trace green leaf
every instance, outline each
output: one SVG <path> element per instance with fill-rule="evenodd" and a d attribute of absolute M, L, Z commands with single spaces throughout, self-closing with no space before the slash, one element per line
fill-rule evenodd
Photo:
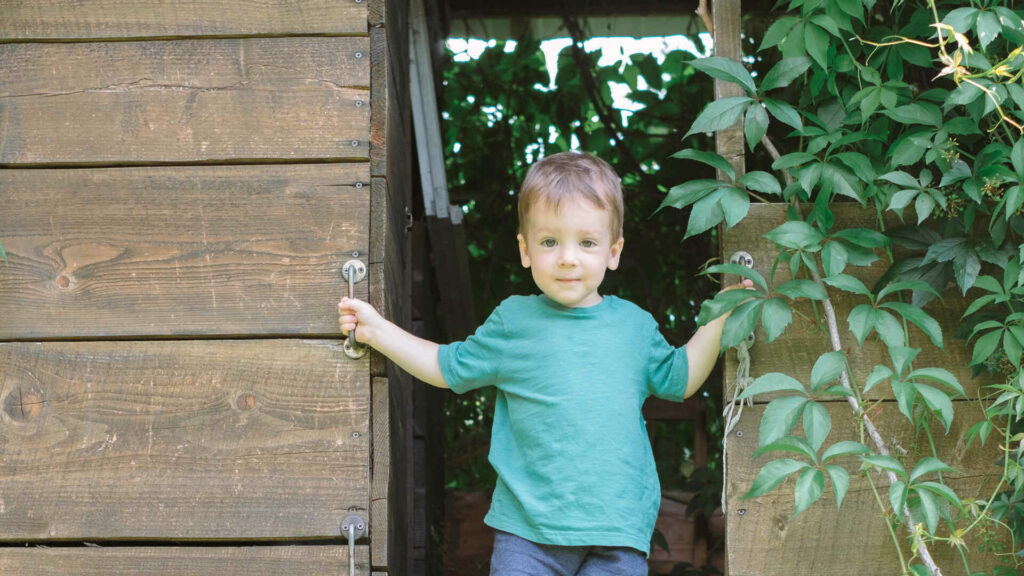
<path fill-rule="evenodd" d="M 805 152 L 794 152 L 782 156 L 777 160 L 774 161 L 771 167 L 775 170 L 779 170 L 791 168 L 804 164 L 811 161 L 817 160 L 817 157 L 812 154 Z"/>
<path fill-rule="evenodd" d="M 834 232 L 833 237 L 843 240 L 855 245 L 866 248 L 879 248 L 887 246 L 890 241 L 885 235 L 875 230 L 864 228 L 850 228 Z"/>
<path fill-rule="evenodd" d="M 808 400 L 801 396 L 788 396 L 774 399 L 766 406 L 762 418 L 759 431 L 759 446 L 764 446 L 773 443 L 789 433 L 800 417 L 804 406 Z"/>
<path fill-rule="evenodd" d="M 825 274 L 830 278 L 841 276 L 846 276 L 841 274 L 847 265 L 849 258 L 849 253 L 842 243 L 837 241 L 826 241 L 822 249 L 822 261 Z M 828 277 L 824 280 L 828 284 Z M 841 286 L 835 286 L 842 288 Z"/>
<path fill-rule="evenodd" d="M 861 455 L 862 461 L 868 465 L 890 471 L 905 479 L 907 478 L 907 474 L 903 466 L 899 461 L 892 457 L 878 454 Z"/>
<path fill-rule="evenodd" d="M 870 160 L 865 155 L 855 152 L 841 152 L 833 156 L 854 171 L 856 175 L 866 182 L 872 182 L 875 178 L 875 172 Z"/>
<path fill-rule="evenodd" d="M 898 107 L 882 112 L 894 120 L 903 124 L 921 124 L 931 126 L 938 128 L 942 123 L 942 114 L 938 107 L 933 104 L 925 102 L 917 102 Z"/>
<path fill-rule="evenodd" d="M 756 146 L 766 134 L 769 122 L 768 115 L 763 106 L 757 103 L 753 103 L 746 111 L 744 126 L 744 132 L 747 144 L 752 152 Z"/>
<path fill-rule="evenodd" d="M 784 332 L 785 328 L 792 322 L 792 312 L 788 304 L 782 298 L 771 298 L 765 302 L 762 312 L 761 320 L 768 342 L 771 342 Z"/>
<path fill-rule="evenodd" d="M 919 182 L 911 175 L 903 171 L 893 171 L 882 175 L 879 178 L 887 181 L 899 186 L 916 190 L 920 188 Z"/>
<path fill-rule="evenodd" d="M 774 21 L 765 32 L 760 46 L 757 51 L 761 51 L 767 48 L 778 45 L 801 19 L 794 16 L 783 16 Z"/>
<path fill-rule="evenodd" d="M 768 194 L 781 195 L 781 187 L 777 179 L 769 173 L 762 171 L 751 171 L 740 177 L 737 182 L 749 189 Z"/>
<path fill-rule="evenodd" d="M 914 360 L 921 351 L 921 349 L 897 345 L 888 347 L 889 355 L 893 362 L 896 374 L 902 374 L 906 372 Z"/>
<path fill-rule="evenodd" d="M 706 300 L 702 302 L 697 321 L 698 326 L 702 326 L 732 310 L 737 306 L 749 299 L 760 296 L 757 291 L 746 289 L 735 289 L 720 292 L 712 299 Z"/>
<path fill-rule="evenodd" d="M 822 455 L 822 461 L 824 462 L 838 456 L 860 454 L 868 454 L 872 451 L 862 443 L 854 441 L 846 440 L 835 443 L 828 447 Z"/>
<path fill-rule="evenodd" d="M 831 418 L 826 408 L 817 402 L 812 401 L 808 401 L 804 407 L 802 421 L 805 437 L 816 453 L 821 447 L 825 439 L 828 435 L 832 426 Z M 816 455 L 813 460 L 817 460 Z"/>
<path fill-rule="evenodd" d="M 938 503 L 934 494 L 926 490 L 916 490 L 921 506 L 921 510 L 925 518 L 925 523 L 929 534 L 935 535 L 939 518 L 939 512 Z"/>
<path fill-rule="evenodd" d="M 693 149 L 685 149 L 670 156 L 673 158 L 693 160 L 703 163 L 723 172 L 728 176 L 731 181 L 736 180 L 735 171 L 731 164 L 723 157 L 716 153 L 712 152 Z"/>
<path fill-rule="evenodd" d="M 958 380 L 952 373 L 945 369 L 936 367 L 927 367 L 914 370 L 907 375 L 908 380 L 924 379 L 940 383 L 956 391 L 965 396 L 965 392 Z"/>
<path fill-rule="evenodd" d="M 769 445 L 759 448 L 751 457 L 756 458 L 766 453 L 780 451 L 799 454 L 804 456 L 813 462 L 817 463 L 817 454 L 815 450 L 805 439 L 794 436 L 786 436 L 781 439 Z"/>
<path fill-rule="evenodd" d="M 847 320 L 851 331 L 855 336 L 859 344 L 863 345 L 866 337 L 875 326 L 878 313 L 876 309 L 867 304 L 862 304 L 853 308 L 850 313 Z"/>
<path fill-rule="evenodd" d="M 811 66 L 811 59 L 804 56 L 786 58 L 778 62 L 765 76 L 761 84 L 761 92 L 788 86 L 794 80 L 805 72 Z"/>
<path fill-rule="evenodd" d="M 816 390 L 823 386 L 837 379 L 846 367 L 846 361 L 845 354 L 841 351 L 832 351 L 821 355 L 816 361 L 812 369 L 810 385 L 812 390 Z"/>
<path fill-rule="evenodd" d="M 763 276 L 754 269 L 738 264 L 726 263 L 728 264 L 720 264 L 708 267 L 702 274 L 730 274 L 740 276 L 751 280 L 757 286 L 766 292 L 769 291 L 768 285 Z"/>
<path fill-rule="evenodd" d="M 805 396 L 807 393 L 802 383 L 787 375 L 780 373 L 769 373 L 759 377 L 752 383 L 743 390 L 738 399 L 744 399 L 763 394 L 787 391 L 796 392 Z"/>
<path fill-rule="evenodd" d="M 940 472 L 955 472 L 955 469 L 944 463 L 939 459 L 932 457 L 926 457 L 921 459 L 910 474 L 909 481 L 913 482 L 918 478 L 926 474 Z"/>
<path fill-rule="evenodd" d="M 919 491 L 923 489 L 943 497 L 960 510 L 963 511 L 963 505 L 960 499 L 952 489 L 946 485 L 930 481 L 919 483 L 915 486 Z"/>
<path fill-rule="evenodd" d="M 850 479 L 849 474 L 846 470 L 839 466 L 835 465 L 827 465 L 824 470 L 829 474 L 833 487 L 833 491 L 836 499 L 837 509 L 839 509 L 848 489 Z"/>
<path fill-rule="evenodd" d="M 763 102 L 769 114 L 781 122 L 790 126 L 799 131 L 803 131 L 803 125 L 799 114 L 795 108 L 786 102 L 769 98 L 763 98 Z"/>
<path fill-rule="evenodd" d="M 890 484 L 889 493 L 890 502 L 894 510 L 901 514 L 905 506 L 908 495 L 908 488 L 907 484 L 898 480 Z"/>
<path fill-rule="evenodd" d="M 887 312 L 880 310 L 876 310 L 876 324 L 875 328 L 883 342 L 890 348 L 903 346 L 905 339 L 905 333 L 901 323 L 892 315 Z"/>
<path fill-rule="evenodd" d="M 929 293 L 937 297 L 941 296 L 929 283 L 919 280 L 903 280 L 888 284 L 878 292 L 877 298 L 882 299 L 891 294 L 896 292 L 909 290 L 914 291 L 921 291 Z"/>
<path fill-rule="evenodd" d="M 762 495 L 773 489 L 784 481 L 787 477 L 793 473 L 803 469 L 810 468 L 808 463 L 791 459 L 778 459 L 767 463 L 758 473 L 750 489 L 742 498 L 754 498 Z"/>
<path fill-rule="evenodd" d="M 680 209 L 696 202 L 718 188 L 722 187 L 722 182 L 717 180 L 703 179 L 698 180 L 692 180 L 671 188 L 659 209 L 669 206 Z"/>
<path fill-rule="evenodd" d="M 803 298 L 814 300 L 823 300 L 829 297 L 826 290 L 812 280 L 800 279 L 788 281 L 776 287 L 776 291 L 792 299 Z"/>
<path fill-rule="evenodd" d="M 880 383 L 895 376 L 894 372 L 886 366 L 876 365 L 872 371 L 865 380 L 865 386 L 863 390 L 866 393 Z"/>
<path fill-rule="evenodd" d="M 1002 26 L 997 15 L 991 11 L 983 11 L 978 15 L 977 24 L 977 28 L 978 38 L 983 52 L 987 47 L 1002 31 Z"/>
<path fill-rule="evenodd" d="M 807 52 L 821 68 L 827 71 L 829 68 L 827 61 L 827 54 L 829 42 L 828 34 L 818 26 L 809 23 L 805 25 L 805 48 Z"/>
<path fill-rule="evenodd" d="M 699 133 L 713 132 L 727 128 L 735 124 L 752 101 L 750 97 L 730 97 L 713 101 L 705 107 L 694 122 L 688 132 L 684 135 L 684 139 L 692 134 Z"/>
<path fill-rule="evenodd" d="M 860 280 L 847 274 L 839 274 L 822 279 L 826 284 L 845 291 L 861 295 L 871 297 L 871 292 Z M 831 243 L 826 243 L 826 247 L 830 244 Z"/>
<path fill-rule="evenodd" d="M 688 238 L 704 232 L 718 225 L 725 217 L 720 202 L 722 190 L 720 189 L 697 201 L 692 207 L 688 221 L 687 229 L 683 239 Z"/>
<path fill-rule="evenodd" d="M 819 246 L 824 241 L 824 236 L 809 224 L 802 221 L 790 221 L 767 233 L 763 236 L 778 244 L 788 248 L 805 250 Z"/>
<path fill-rule="evenodd" d="M 971 364 L 972 366 L 986 362 L 999 345 L 1002 332 L 1001 330 L 994 330 L 979 338 L 975 344 Z"/>
<path fill-rule="evenodd" d="M 953 419 L 953 407 L 952 402 L 948 395 L 944 392 L 928 385 L 916 383 L 914 385 L 918 393 L 920 393 L 928 407 L 937 412 L 939 419 L 945 427 L 946 432 L 948 433 Z"/>
<path fill-rule="evenodd" d="M 728 317 L 723 328 L 721 346 L 723 350 L 737 346 L 742 341 L 755 329 L 759 314 L 764 300 L 752 300 L 741 305 Z"/>
<path fill-rule="evenodd" d="M 798 477 L 794 490 L 795 504 L 794 517 L 804 511 L 812 504 L 820 498 L 824 490 L 824 475 L 820 470 L 809 468 Z"/>
<path fill-rule="evenodd" d="M 738 84 L 750 94 L 756 93 L 756 88 L 753 80 L 749 72 L 742 64 L 729 58 L 713 56 L 705 58 L 698 58 L 689 62 L 692 66 L 714 78 Z"/>
<path fill-rule="evenodd" d="M 919 327 L 929 338 L 934 345 L 942 350 L 943 344 L 941 327 L 938 322 L 920 308 L 907 303 L 897 302 L 885 302 L 880 306 L 894 311 L 900 314 L 903 318 Z"/>
<path fill-rule="evenodd" d="M 733 227 L 747 215 L 750 207 L 750 200 L 746 192 L 735 187 L 723 188 L 719 203 L 722 211 L 728 228 Z"/>

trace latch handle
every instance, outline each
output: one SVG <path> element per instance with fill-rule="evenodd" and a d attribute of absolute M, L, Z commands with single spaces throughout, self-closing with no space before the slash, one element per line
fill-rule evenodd
<path fill-rule="evenodd" d="M 346 261 L 342 269 L 348 283 L 348 294 L 350 299 L 354 297 L 354 284 L 362 280 L 366 275 L 366 267 L 364 263 L 357 259 Z M 354 359 L 358 359 L 364 357 L 367 352 L 367 347 L 356 340 L 355 331 L 354 329 L 348 332 L 347 338 L 343 346 L 343 350 L 347 356 Z M 355 252 L 353 256 L 358 255 Z"/>

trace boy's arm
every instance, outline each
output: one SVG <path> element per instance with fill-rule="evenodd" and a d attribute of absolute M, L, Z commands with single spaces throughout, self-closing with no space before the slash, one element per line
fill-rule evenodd
<path fill-rule="evenodd" d="M 438 360 L 438 344 L 420 338 L 406 331 L 384 318 L 369 304 L 357 299 L 343 298 L 338 306 L 340 330 L 346 334 L 355 329 L 356 338 L 359 342 L 370 346 L 390 359 L 401 368 L 419 380 L 440 388 L 449 388 L 441 372 Z"/>
<path fill-rule="evenodd" d="M 732 310 L 700 327 L 686 344 L 686 350 L 688 365 L 688 373 L 687 388 L 685 392 L 685 398 L 692 396 L 704 383 L 716 364 L 720 349 L 720 342 L 725 322 Z M 742 283 L 726 287 L 723 291 L 727 290 L 754 287 L 750 280 L 744 279 Z"/>

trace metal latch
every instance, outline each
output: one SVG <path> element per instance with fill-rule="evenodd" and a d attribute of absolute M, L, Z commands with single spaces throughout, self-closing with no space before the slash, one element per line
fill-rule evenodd
<path fill-rule="evenodd" d="M 366 533 L 366 524 L 364 520 L 357 515 L 349 515 L 344 518 L 341 523 L 341 530 L 342 536 L 348 540 L 349 554 L 349 564 L 350 576 L 356 576 L 355 555 L 355 541 Z"/>
<path fill-rule="evenodd" d="M 345 262 L 342 268 L 343 273 L 347 280 L 348 284 L 348 294 L 349 298 L 354 298 L 354 284 L 361 281 L 366 277 L 366 265 L 361 261 L 357 259 L 352 259 Z M 367 347 L 356 340 L 355 330 L 351 330 L 348 334 L 342 349 L 349 358 L 357 359 L 364 357 L 367 352 Z M 359 253 L 354 251 L 352 257 L 358 257 Z"/>

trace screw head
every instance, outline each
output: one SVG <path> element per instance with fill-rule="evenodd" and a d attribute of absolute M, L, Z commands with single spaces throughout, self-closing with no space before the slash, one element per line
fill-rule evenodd
<path fill-rule="evenodd" d="M 364 102 L 360 100 L 355 101 L 355 105 L 357 108 L 361 108 L 364 104 Z"/>
<path fill-rule="evenodd" d="M 349 144 L 353 147 L 355 147 L 359 146 L 359 141 L 357 140 L 352 140 Z"/>
<path fill-rule="evenodd" d="M 354 184 L 356 189 L 360 189 L 363 188 L 363 184 L 362 182 L 358 182 Z"/>
<path fill-rule="evenodd" d="M 355 58 L 359 59 L 363 57 L 363 53 L 361 52 L 355 52 Z"/>
<path fill-rule="evenodd" d="M 743 516 L 741 515 L 745 515 L 746 511 L 746 509 L 739 509 L 738 511 L 738 515 Z"/>
<path fill-rule="evenodd" d="M 735 435 L 740 438 L 743 437 L 744 434 L 742 430 L 738 430 L 739 431 L 736 431 Z"/>

